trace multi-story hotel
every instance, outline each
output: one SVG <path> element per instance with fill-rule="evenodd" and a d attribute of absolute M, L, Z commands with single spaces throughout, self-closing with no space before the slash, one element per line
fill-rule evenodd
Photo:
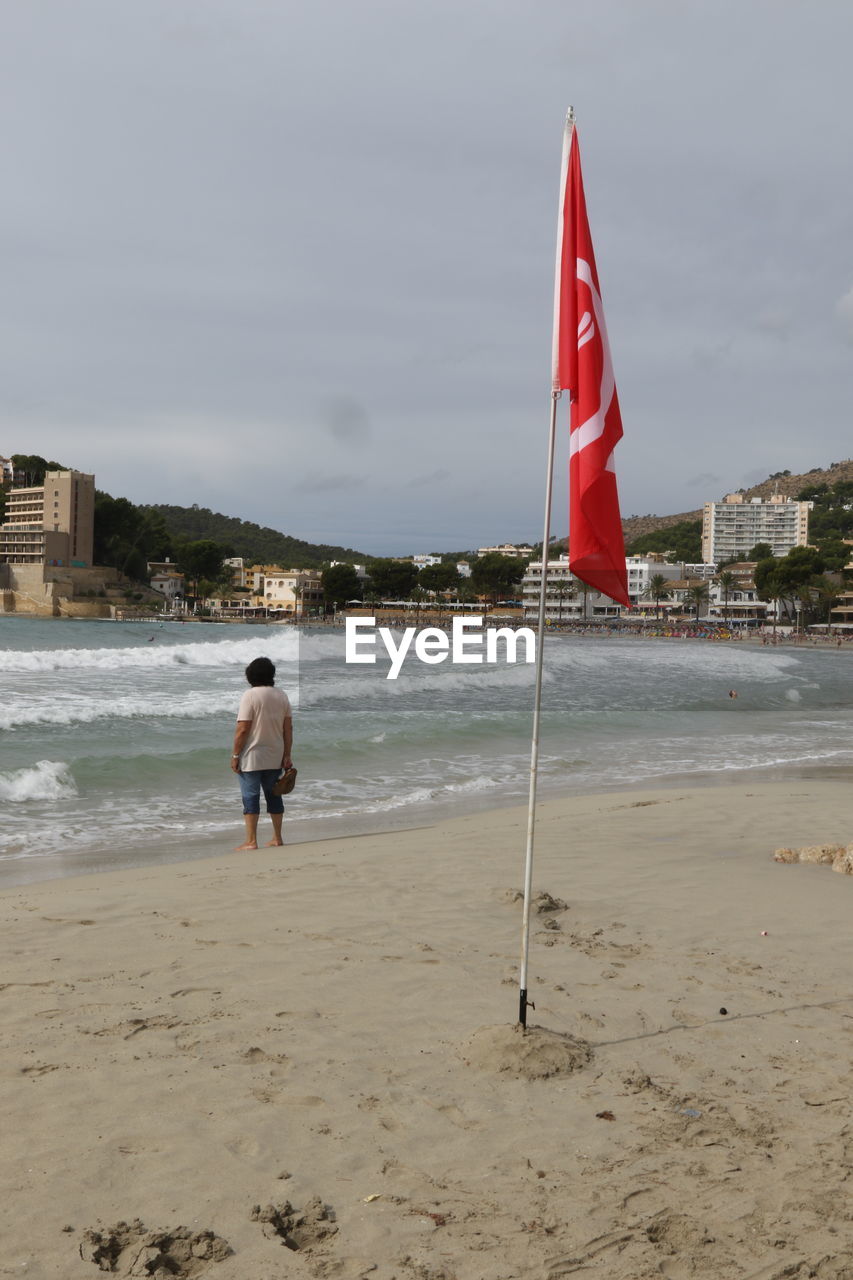
<path fill-rule="evenodd" d="M 46 473 L 43 486 L 11 489 L 7 491 L 5 521 L 0 527 L 0 563 L 24 565 L 29 564 L 83 568 L 92 566 L 93 551 L 95 476 L 73 471 L 51 471 Z"/>
<path fill-rule="evenodd" d="M 767 501 L 757 498 L 746 499 L 743 494 L 727 494 L 722 502 L 705 502 L 703 515 L 702 553 L 705 563 L 716 563 L 735 559 L 746 560 L 752 548 L 761 543 L 770 545 L 773 556 L 783 557 L 796 546 L 805 546 L 808 541 L 809 513 L 813 506 L 812 502 L 794 500 L 774 493 Z"/>

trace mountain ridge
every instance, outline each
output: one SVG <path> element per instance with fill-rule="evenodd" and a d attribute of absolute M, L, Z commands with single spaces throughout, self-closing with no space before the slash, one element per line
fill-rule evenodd
<path fill-rule="evenodd" d="M 787 472 L 774 473 L 765 480 L 753 486 L 739 490 L 729 489 L 725 493 L 742 492 L 746 498 L 759 497 L 766 499 L 776 492 L 795 499 L 797 494 L 809 486 L 823 484 L 832 485 L 839 481 L 853 481 L 853 458 L 844 461 L 832 463 L 828 469 L 815 468 L 805 473 L 794 474 Z M 622 524 L 626 547 L 646 534 L 684 522 L 702 520 L 703 507 L 696 510 L 661 516 L 654 515 L 632 516 L 623 519 Z M 719 501 L 725 495 L 721 493 L 718 498 L 712 500 Z"/>

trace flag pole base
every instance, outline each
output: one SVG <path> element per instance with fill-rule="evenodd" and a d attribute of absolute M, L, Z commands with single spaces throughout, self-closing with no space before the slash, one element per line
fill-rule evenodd
<path fill-rule="evenodd" d="M 519 1000 L 519 1023 L 523 1029 L 526 1029 L 527 1023 L 527 1008 L 535 1009 L 535 1002 L 527 1000 L 527 989 L 521 989 Z"/>

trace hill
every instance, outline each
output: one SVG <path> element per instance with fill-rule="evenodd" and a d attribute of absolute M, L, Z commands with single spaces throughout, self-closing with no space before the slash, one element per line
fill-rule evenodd
<path fill-rule="evenodd" d="M 274 529 L 221 514 L 199 506 L 185 507 L 158 504 L 138 508 L 144 512 L 161 517 L 169 534 L 176 541 L 212 540 L 228 548 L 228 555 L 241 557 L 249 564 L 274 564 L 282 567 L 318 568 L 331 560 L 362 562 L 369 557 L 351 548 L 324 544 L 315 544 L 292 537 Z"/>
<path fill-rule="evenodd" d="M 827 469 L 815 468 L 806 473 L 793 474 L 789 471 L 776 472 L 760 483 L 742 491 L 747 498 L 756 497 L 767 498 L 776 492 L 795 499 L 803 489 L 825 484 L 831 487 L 840 482 L 853 482 L 853 459 L 834 463 Z M 650 515 L 628 517 L 622 521 L 626 546 L 631 546 L 638 538 L 673 525 L 702 519 L 703 512 L 701 508 L 697 510 L 664 516 Z M 721 500 L 724 494 L 720 493 L 713 496 L 710 500 Z"/>

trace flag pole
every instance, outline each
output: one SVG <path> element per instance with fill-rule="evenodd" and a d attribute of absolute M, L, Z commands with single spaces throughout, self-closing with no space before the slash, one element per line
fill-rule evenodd
<path fill-rule="evenodd" d="M 527 833 L 524 882 L 522 940 L 519 985 L 519 1024 L 526 1029 L 528 1004 L 528 971 L 536 794 L 537 790 L 546 604 L 556 429 L 557 403 L 561 396 L 560 381 L 556 380 L 552 384 L 544 517 L 544 525 L 536 652 L 535 686 L 531 752 Z M 562 214 L 568 163 L 568 138 L 575 121 L 574 110 L 570 105 L 566 116 L 560 184 L 560 212 L 556 251 L 555 282 L 554 372 L 556 372 L 559 332 L 557 320 L 560 303 L 562 244 Z"/>
<path fill-rule="evenodd" d="M 519 1023 L 525 1029 L 527 1021 L 528 995 L 528 967 L 536 793 L 537 789 L 541 701 L 547 584 L 556 428 L 557 403 L 561 395 L 559 389 L 551 393 L 550 426 L 546 486 L 541 580 L 540 587 L 536 655 L 534 706 L 531 753 L 527 834 L 524 885 L 522 947 L 520 970 Z"/>

